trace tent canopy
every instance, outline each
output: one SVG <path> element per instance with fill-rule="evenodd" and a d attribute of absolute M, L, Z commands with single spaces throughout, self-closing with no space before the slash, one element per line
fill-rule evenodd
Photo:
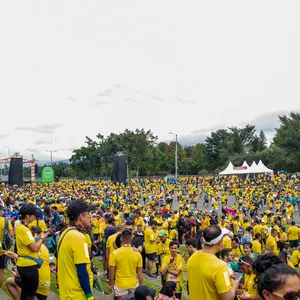
<path fill-rule="evenodd" d="M 250 174 L 273 174 L 273 170 L 270 169 L 265 166 L 261 160 L 260 160 L 258 164 L 257 165 L 255 161 L 254 160 L 249 168 L 249 166 L 245 160 L 243 164 L 244 165 L 235 167 L 231 162 L 228 165 L 226 169 L 219 173 L 219 175 L 228 175 L 233 174 L 231 175 Z"/>
<path fill-rule="evenodd" d="M 233 173 L 233 167 L 234 167 L 232 163 L 230 161 L 226 169 L 219 173 L 220 175 L 224 175 L 233 174 L 232 171 Z"/>

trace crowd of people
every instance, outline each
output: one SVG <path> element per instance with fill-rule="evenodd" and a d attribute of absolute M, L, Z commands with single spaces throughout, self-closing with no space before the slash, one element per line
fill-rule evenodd
<path fill-rule="evenodd" d="M 95 299 L 94 287 L 101 292 L 110 294 L 116 299 L 181 299 L 185 297 L 192 299 L 229 299 L 300 299 L 300 278 L 297 270 L 300 261 L 299 230 L 300 181 L 296 175 L 277 174 L 272 176 L 241 177 L 235 176 L 225 177 L 205 177 L 153 178 L 131 179 L 125 184 L 102 180 L 77 181 L 67 180 L 49 184 L 33 183 L 19 187 L 2 184 L 0 188 L 0 236 L 2 240 L 0 260 L 0 287 L 2 286 L 4 270 L 8 260 L 14 265 L 12 275 L 5 283 L 9 292 L 14 299 L 47 299 L 51 282 L 51 272 L 55 273 L 60 299 Z M 148 281 L 159 286 L 159 293 L 147 286 Z M 103 280 L 108 281 L 108 290 L 103 290 Z M 96 267 L 100 260 L 104 271 Z"/>

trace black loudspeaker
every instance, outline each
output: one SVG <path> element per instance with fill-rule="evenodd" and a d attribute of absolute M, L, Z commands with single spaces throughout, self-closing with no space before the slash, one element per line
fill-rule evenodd
<path fill-rule="evenodd" d="M 35 174 L 38 174 L 39 170 L 38 165 L 39 164 L 35 163 Z"/>
<path fill-rule="evenodd" d="M 22 157 L 18 158 L 14 158 L 14 157 L 10 159 L 9 177 L 9 181 L 8 179 L 9 185 L 15 185 L 22 186 L 23 184 L 23 161 Z"/>
<path fill-rule="evenodd" d="M 117 153 L 115 157 L 114 165 L 113 167 L 112 174 L 112 178 L 111 178 L 113 183 L 119 182 L 126 183 L 127 177 L 127 160 L 126 156 L 122 153 Z"/>

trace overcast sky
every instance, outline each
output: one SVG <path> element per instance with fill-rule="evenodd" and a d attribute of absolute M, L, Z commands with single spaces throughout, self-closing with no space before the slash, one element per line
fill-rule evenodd
<path fill-rule="evenodd" d="M 300 108 L 300 17 L 300 1 L 294 1 L 141 1 L 122 0 L 118 1 L 79 1 L 73 0 L 21 1 L 1 1 L 0 8 L 0 84 L 1 113 L 0 154 L 6 155 L 17 151 L 27 157 L 33 153 L 38 160 L 49 159 L 49 154 L 44 150 L 51 149 L 51 138 L 55 151 L 53 159 L 68 159 L 74 149 L 84 145 L 85 135 L 95 139 L 97 133 L 108 135 L 112 132 L 119 133 L 126 129 L 144 128 L 150 129 L 162 140 L 169 141 L 173 139 L 169 132 L 177 132 L 179 141 L 184 144 L 194 144 L 205 139 L 211 130 L 250 123 L 266 131 L 268 137 L 272 137 L 274 129 L 278 125 L 277 116 Z"/>

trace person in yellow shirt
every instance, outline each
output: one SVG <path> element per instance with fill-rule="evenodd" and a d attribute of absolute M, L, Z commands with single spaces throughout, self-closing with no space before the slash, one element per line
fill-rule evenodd
<path fill-rule="evenodd" d="M 259 222 L 258 220 L 257 222 L 253 227 L 253 233 L 254 237 L 256 233 L 257 233 L 261 234 L 262 232 L 262 226 Z"/>
<path fill-rule="evenodd" d="M 38 288 L 36 292 L 36 295 L 37 299 L 43 299 L 47 297 L 49 295 L 51 275 L 49 263 L 49 252 L 47 248 L 43 243 L 42 245 L 39 252 L 39 256 L 43 261 L 42 266 L 38 269 L 39 277 L 39 281 Z M 38 240 L 40 233 L 41 235 L 42 230 L 41 228 L 37 226 L 33 226 L 32 228 L 31 226 L 31 231 L 34 236 L 35 239 Z"/>
<path fill-rule="evenodd" d="M 94 241 L 98 240 L 99 238 L 99 221 L 98 217 L 96 213 L 93 213 L 92 216 L 92 221 L 91 219 L 92 225 L 92 236 Z"/>
<path fill-rule="evenodd" d="M 280 254 L 279 253 L 277 246 L 277 242 L 276 239 L 277 235 L 277 231 L 273 228 L 271 230 L 271 235 L 267 238 L 266 243 L 266 250 L 271 253 L 276 255 Z"/>
<path fill-rule="evenodd" d="M 46 299 L 49 293 L 50 285 L 50 277 L 49 255 L 49 251 L 43 243 L 39 252 L 39 256 L 42 260 L 42 264 L 38 271 L 39 279 L 38 288 L 35 295 L 37 299 Z M 11 277 L 6 280 L 6 285 L 11 295 L 15 299 L 20 299 L 21 293 L 22 282 L 20 277 Z M 31 232 L 35 240 L 39 239 L 39 234 L 42 232 L 40 227 L 35 226 L 31 226 Z M 13 259 L 18 259 L 18 255 L 14 252 L 6 251 L 5 255 Z"/>
<path fill-rule="evenodd" d="M 165 230 L 160 230 L 158 234 L 159 239 L 160 239 L 157 244 L 157 245 L 158 265 L 161 266 L 165 256 L 170 254 L 169 245 L 171 241 L 172 240 L 168 239 L 167 234 Z M 165 282 L 164 278 L 162 275 L 162 286 Z"/>
<path fill-rule="evenodd" d="M 290 259 L 289 262 L 291 262 L 295 268 L 296 267 L 299 266 L 300 260 L 300 247 L 297 248 L 297 249 L 293 251 Z"/>
<path fill-rule="evenodd" d="M 3 237 L 5 226 L 7 226 L 7 228 L 11 236 L 11 238 L 14 234 L 14 233 L 11 222 L 7 219 L 3 217 L 3 214 L 5 211 L 4 207 L 0 207 L 0 241 L 4 240 L 3 239 Z M 1 252 L 0 255 L 0 289 L 2 286 L 4 271 L 6 267 L 6 257 Z M 8 250 L 7 248 L 6 250 Z"/>
<path fill-rule="evenodd" d="M 224 233 L 221 228 L 215 225 L 211 225 L 203 230 L 203 236 L 204 242 L 203 249 L 195 252 L 189 259 L 187 263 L 188 285 L 190 300 L 208 299 L 212 300 L 227 299 L 234 299 L 240 280 L 236 281 L 231 281 L 226 263 L 218 259 L 215 254 L 219 252 L 222 248 L 222 240 Z"/>
<path fill-rule="evenodd" d="M 117 228 L 117 232 L 109 236 L 106 243 L 106 258 L 108 262 L 109 260 L 109 258 L 113 252 L 114 251 L 117 249 L 117 245 L 115 243 L 117 236 L 120 235 L 125 226 L 123 225 L 125 224 L 120 224 L 115 228 Z"/>
<path fill-rule="evenodd" d="M 223 247 L 226 248 L 231 249 L 232 247 L 232 242 L 231 237 L 233 237 L 233 234 L 228 230 L 227 229 L 228 232 L 229 233 L 225 234 L 222 240 Z"/>
<path fill-rule="evenodd" d="M 179 243 L 175 241 L 172 241 L 169 245 L 170 254 L 165 256 L 162 263 L 161 272 L 162 275 L 166 276 L 166 282 L 171 281 L 176 282 L 176 293 L 175 295 L 177 299 L 181 299 L 181 297 L 183 290 L 183 277 L 184 261 L 183 257 L 179 254 L 178 253 L 179 247 Z"/>
<path fill-rule="evenodd" d="M 93 280 L 93 274 L 91 269 L 91 265 L 89 249 L 86 237 L 86 234 L 91 225 L 90 212 L 93 208 L 93 207 L 88 206 L 84 200 L 80 199 L 71 201 L 67 208 L 66 212 L 70 221 L 71 227 L 65 229 L 61 234 L 58 242 L 57 259 L 57 279 L 59 287 L 60 300 L 77 299 L 95 299 L 92 292 Z"/>
<path fill-rule="evenodd" d="M 16 226 L 16 241 L 17 253 L 19 257 L 17 261 L 17 266 L 18 272 L 21 278 L 22 283 L 21 294 L 21 299 L 33 299 L 35 295 L 38 288 L 39 278 L 38 272 L 39 264 L 40 264 L 38 252 L 39 252 L 44 241 L 48 234 L 41 232 L 36 242 L 30 230 L 27 226 L 40 216 L 40 212 L 31 204 L 25 204 L 20 207 L 19 213 L 19 218 L 22 222 Z"/>
<path fill-rule="evenodd" d="M 151 227 L 147 227 L 144 232 L 144 243 L 145 251 L 147 259 L 147 276 L 151 278 L 156 277 L 152 272 L 153 264 L 156 259 L 157 259 L 156 250 L 156 246 L 157 248 L 156 242 L 158 238 L 157 226 L 157 222 L 153 219 L 150 224 L 151 224 Z"/>
<path fill-rule="evenodd" d="M 29 229 L 30 228 L 34 226 L 40 227 L 42 231 L 46 231 L 47 229 L 47 227 L 44 221 L 45 220 L 41 220 L 38 218 L 28 225 Z"/>
<path fill-rule="evenodd" d="M 167 219 L 166 215 L 162 215 L 163 222 L 161 228 L 163 230 L 166 232 L 167 236 L 169 236 L 169 223 Z"/>
<path fill-rule="evenodd" d="M 239 239 L 236 237 L 235 236 L 232 240 L 232 255 L 234 258 L 238 258 L 242 256 L 243 254 L 244 256 L 244 251 L 243 247 L 240 243 Z"/>
<path fill-rule="evenodd" d="M 256 286 L 255 280 L 256 276 L 254 272 L 253 273 L 252 265 L 254 262 L 254 260 L 247 256 L 243 256 L 243 257 L 239 259 L 239 265 L 244 274 L 244 283 L 243 285 L 244 295 L 240 295 L 246 297 L 241 299 L 257 300 L 260 299 Z"/>
<path fill-rule="evenodd" d="M 178 232 L 175 228 L 171 230 L 169 235 L 169 239 L 172 241 L 178 241 Z"/>
<path fill-rule="evenodd" d="M 290 248 L 292 249 L 296 249 L 299 245 L 300 233 L 300 229 L 295 225 L 295 221 L 292 221 L 291 223 L 291 227 L 288 228 L 288 239 L 290 244 Z"/>
<path fill-rule="evenodd" d="M 253 254 L 259 255 L 262 254 L 262 246 L 260 240 L 261 242 L 261 234 L 257 232 L 255 235 L 255 239 L 252 242 L 252 250 Z"/>
<path fill-rule="evenodd" d="M 136 211 L 134 217 L 134 225 L 136 229 L 138 227 L 136 226 L 142 225 L 143 230 L 145 227 L 145 223 L 142 217 L 141 218 L 141 213 L 140 211 Z"/>
<path fill-rule="evenodd" d="M 121 299 L 126 296 L 129 292 L 133 293 L 137 285 L 142 285 L 143 281 L 142 270 L 142 257 L 140 253 L 131 247 L 132 233 L 129 229 L 124 229 L 121 234 L 121 239 L 122 243 L 121 247 L 114 251 L 111 255 L 109 262 L 109 288 L 118 299 Z M 136 281 L 138 276 L 138 282 Z"/>
<path fill-rule="evenodd" d="M 203 231 L 206 227 L 210 226 L 210 219 L 209 215 L 203 214 L 202 217 L 201 224 L 201 228 Z"/>

